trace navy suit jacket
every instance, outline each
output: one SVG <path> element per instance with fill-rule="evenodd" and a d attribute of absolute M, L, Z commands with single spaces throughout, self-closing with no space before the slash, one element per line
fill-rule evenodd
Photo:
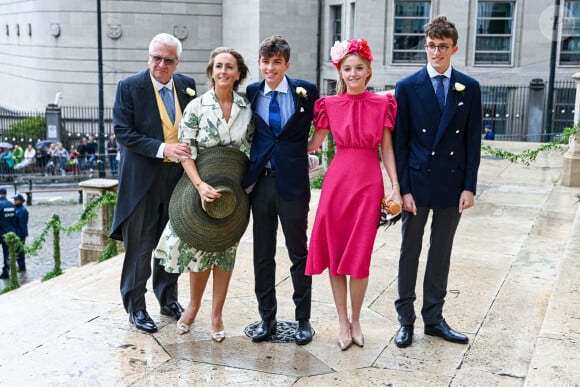
<path fill-rule="evenodd" d="M 257 82 L 247 86 L 246 95 L 252 106 L 256 128 L 250 151 L 250 160 L 247 175 L 243 182 L 243 187 L 247 188 L 255 184 L 264 173 L 264 167 L 274 152 L 276 163 L 276 184 L 279 195 L 286 199 L 310 198 L 310 190 L 308 168 L 307 141 L 313 117 L 314 102 L 320 97 L 318 91 L 314 83 L 287 77 L 289 90 L 292 94 L 295 106 L 295 113 L 290 117 L 277 138 L 269 126 L 256 112 L 257 97 L 264 89 L 265 81 Z M 306 98 L 296 95 L 296 87 L 303 87 L 307 93 Z"/>
<path fill-rule="evenodd" d="M 394 133 L 396 161 L 401 194 L 412 193 L 417 207 L 445 208 L 458 206 L 461 191 L 468 190 L 476 194 L 477 176 L 480 158 L 482 124 L 481 109 L 481 95 L 479 83 L 474 79 L 456 70 L 452 70 L 449 89 L 443 111 L 439 107 L 433 86 L 425 67 L 417 72 L 397 82 L 395 92 L 398 108 Z M 466 88 L 460 92 L 454 89 L 457 82 Z"/>
<path fill-rule="evenodd" d="M 161 118 L 149 70 L 139 73 L 122 80 L 118 84 L 113 112 L 113 122 L 115 134 L 118 142 L 121 146 L 121 156 L 120 160 L 118 195 L 111 233 L 112 238 L 122 240 L 121 224 L 129 217 L 137 205 L 151 187 L 155 178 L 162 166 L 163 160 L 156 157 L 157 152 L 164 139 Z M 193 98 L 185 93 L 186 87 L 195 90 L 195 82 L 192 78 L 179 74 L 173 74 L 174 84 L 181 109 L 184 110 L 186 106 Z"/>

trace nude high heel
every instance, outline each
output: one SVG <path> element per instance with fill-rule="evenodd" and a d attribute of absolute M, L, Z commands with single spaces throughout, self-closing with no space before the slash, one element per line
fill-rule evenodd
<path fill-rule="evenodd" d="M 191 326 L 193 324 L 185 324 L 184 322 L 178 321 L 177 320 L 176 329 L 177 333 L 178 333 L 181 335 L 183 335 L 189 332 L 190 332 Z"/>
<path fill-rule="evenodd" d="M 223 330 L 216 332 L 211 331 L 211 336 L 212 340 L 218 343 L 221 343 L 225 338 L 225 331 Z"/>
<path fill-rule="evenodd" d="M 345 341 L 338 339 L 337 343 L 342 352 L 343 351 L 344 351 L 351 347 L 353 342 L 352 338 Z"/>

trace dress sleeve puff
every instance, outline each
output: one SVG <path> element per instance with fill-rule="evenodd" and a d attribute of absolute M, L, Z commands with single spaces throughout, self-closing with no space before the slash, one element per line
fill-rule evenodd
<path fill-rule="evenodd" d="M 327 99 L 324 97 L 315 101 L 314 110 L 314 117 L 313 122 L 315 129 L 330 129 L 330 124 L 325 104 Z"/>
<path fill-rule="evenodd" d="M 385 113 L 384 122 L 384 126 L 389 128 L 392 132 L 394 129 L 397 110 L 397 102 L 393 94 L 386 94 L 385 96 L 387 99 L 387 108 Z"/>

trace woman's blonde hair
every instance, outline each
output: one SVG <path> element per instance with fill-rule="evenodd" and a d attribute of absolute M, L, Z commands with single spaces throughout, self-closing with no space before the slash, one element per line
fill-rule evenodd
<path fill-rule="evenodd" d="M 341 75 L 340 70 L 344 61 L 348 56 L 355 55 L 359 57 L 362 61 L 362 62 L 366 64 L 370 72 L 369 76 L 365 79 L 365 86 L 367 86 L 370 81 L 372 77 L 372 69 L 371 62 L 367 59 L 361 56 L 356 52 L 351 52 L 344 56 L 339 64 L 338 73 L 337 87 L 336 94 L 341 94 L 346 93 L 347 89 L 346 84 Z"/>

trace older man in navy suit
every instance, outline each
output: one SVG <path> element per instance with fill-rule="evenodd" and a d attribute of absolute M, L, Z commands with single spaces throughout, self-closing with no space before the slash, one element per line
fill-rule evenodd
<path fill-rule="evenodd" d="M 151 261 L 152 253 L 168 220 L 168 205 L 171 194 L 183 171 L 178 159 L 191 156 L 189 145 L 178 143 L 177 134 L 182 111 L 195 95 L 195 83 L 192 78 L 174 73 L 180 61 L 182 49 L 181 41 L 169 34 L 162 33 L 155 36 L 149 44 L 148 61 L 149 69 L 119 82 L 113 112 L 113 123 L 116 137 L 121 146 L 121 151 L 118 196 L 111 234 L 112 238 L 124 241 L 125 255 L 121 277 L 121 292 L 124 306 L 129 315 L 129 321 L 138 329 L 150 333 L 157 332 L 157 326 L 147 312 L 145 300 L 146 283 L 151 274 Z M 177 286 L 178 274 L 167 274 L 156 257 L 153 261 L 153 289 L 161 307 L 160 313 L 178 320 L 183 310 L 177 299 Z"/>
<path fill-rule="evenodd" d="M 481 144 L 481 96 L 479 84 L 476 80 L 451 68 L 451 58 L 457 51 L 458 34 L 454 24 L 444 16 L 438 16 L 425 26 L 426 42 L 425 47 L 428 63 L 423 69 L 397 82 L 395 93 L 398 105 L 395 133 L 396 160 L 403 202 L 402 237 L 398 277 L 398 297 L 395 304 L 401 326 L 395 337 L 395 344 L 400 347 L 407 347 L 412 343 L 414 322 L 416 317 L 413 304 L 416 298 L 415 289 L 419 259 L 424 231 L 428 216 L 432 212 L 430 243 L 423 286 L 423 303 L 421 311 L 425 334 L 441 337 L 447 341 L 466 344 L 468 337 L 452 329 L 444 320 L 442 311 L 446 292 L 453 240 L 462 212 L 474 205 Z"/>
<path fill-rule="evenodd" d="M 273 36 L 264 40 L 260 46 L 258 63 L 264 80 L 248 86 L 246 92 L 254 113 L 256 128 L 250 152 L 250 165 L 243 185 L 250 192 L 253 220 L 255 292 L 258 302 L 261 321 L 251 337 L 254 342 L 268 340 L 276 331 L 276 319 L 277 307 L 275 287 L 276 264 L 275 259 L 278 218 L 281 224 L 292 265 L 290 269 L 294 289 L 295 317 L 299 324 L 294 336 L 297 344 L 304 345 L 312 341 L 313 331 L 309 323 L 311 308 L 311 277 L 304 275 L 307 255 L 307 223 L 310 195 L 308 168 L 307 142 L 312 119 L 314 103 L 319 95 L 315 84 L 305 81 L 284 76 L 290 65 L 290 46 L 281 36 Z"/>

